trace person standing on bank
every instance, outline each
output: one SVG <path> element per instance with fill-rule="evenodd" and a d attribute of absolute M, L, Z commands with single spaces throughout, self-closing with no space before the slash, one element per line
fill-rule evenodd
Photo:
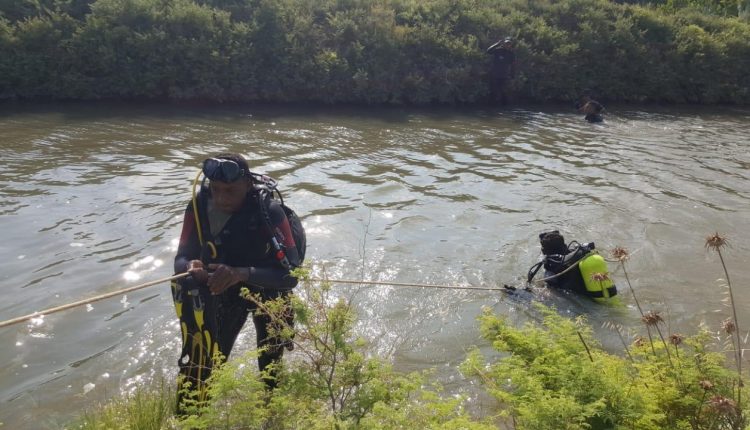
<path fill-rule="evenodd" d="M 251 311 L 256 332 L 257 346 L 261 350 L 258 360 L 260 372 L 265 371 L 270 364 L 281 362 L 284 346 L 290 349 L 292 344 L 268 334 L 272 318 L 259 310 L 257 304 L 240 297 L 240 289 L 245 286 L 252 293 L 259 295 L 261 303 L 281 297 L 286 298 L 297 284 L 297 279 L 290 275 L 290 270 L 301 264 L 289 221 L 281 204 L 270 198 L 262 198 L 258 188 L 260 175 L 250 172 L 247 161 L 240 154 L 221 154 L 203 161 L 202 172 L 208 182 L 208 186 L 202 185 L 200 191 L 187 206 L 174 265 L 175 273 L 189 272 L 190 276 L 172 283 L 172 292 L 181 327 L 183 346 L 179 361 L 179 379 L 181 388 L 185 381 L 190 382 L 191 396 L 205 401 L 205 383 L 216 361 L 228 357 L 240 331 Z M 272 389 L 276 384 L 274 371 L 264 377 L 267 385 Z M 178 411 L 184 394 L 178 397 Z"/>
<path fill-rule="evenodd" d="M 516 57 L 514 51 L 513 38 L 507 37 L 498 41 L 492 45 L 485 51 L 492 56 L 491 70 L 490 77 L 491 101 L 494 103 L 499 102 L 503 105 L 506 105 L 508 101 L 508 90 L 509 82 L 515 77 L 516 67 Z"/>

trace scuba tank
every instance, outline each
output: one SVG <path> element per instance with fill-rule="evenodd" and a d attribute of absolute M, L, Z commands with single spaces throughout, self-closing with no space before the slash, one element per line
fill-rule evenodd
<path fill-rule="evenodd" d="M 607 302 L 617 295 L 616 286 L 609 277 L 609 272 L 606 261 L 597 251 L 593 242 L 581 244 L 575 240 L 566 245 L 563 237 L 557 230 L 543 233 L 539 235 L 543 255 L 543 259 L 529 270 L 527 282 L 530 282 L 542 266 L 545 268 L 545 281 L 550 287 L 570 290 L 589 297 L 598 302 Z M 602 279 L 594 280 L 595 276 Z"/>
<path fill-rule="evenodd" d="M 579 269 L 588 295 L 598 302 L 603 302 L 617 294 L 616 287 L 613 282 L 608 276 L 609 272 L 606 262 L 602 256 L 595 252 L 591 252 L 581 260 L 578 264 Z M 595 276 L 604 274 L 601 280 L 595 280 Z"/>

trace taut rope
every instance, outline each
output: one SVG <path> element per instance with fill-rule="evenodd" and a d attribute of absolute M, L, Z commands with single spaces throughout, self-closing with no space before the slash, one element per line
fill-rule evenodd
<path fill-rule="evenodd" d="M 155 285 L 186 277 L 190 273 L 186 272 L 169 277 L 156 280 L 111 292 L 59 306 L 50 308 L 19 317 L 0 322 L 0 328 L 8 326 L 35 318 L 41 316 L 59 312 L 76 307 L 146 288 Z M 426 288 L 461 290 L 472 290 L 510 292 L 515 288 L 481 287 L 454 285 L 446 285 L 415 283 L 406 283 L 386 281 L 372 281 L 337 279 L 307 278 L 307 281 L 318 283 L 345 284 L 370 285 L 377 286 L 388 286 Z"/>

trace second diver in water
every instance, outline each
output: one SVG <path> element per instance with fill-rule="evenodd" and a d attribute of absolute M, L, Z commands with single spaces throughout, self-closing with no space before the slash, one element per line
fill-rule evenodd
<path fill-rule="evenodd" d="M 598 123 L 603 122 L 604 119 L 602 114 L 605 110 L 604 106 L 600 103 L 598 101 L 594 100 L 588 95 L 584 95 L 581 99 L 575 106 L 578 111 L 585 114 L 585 120 L 591 123 Z"/>
<path fill-rule="evenodd" d="M 595 250 L 595 244 L 591 242 L 582 244 L 576 241 L 566 244 L 562 235 L 556 230 L 539 234 L 543 259 L 529 270 L 527 281 L 530 283 L 541 267 L 545 267 L 544 280 L 549 287 L 569 290 L 590 297 L 598 302 L 605 302 L 617 295 L 616 287 L 610 278 L 606 262 L 602 256 Z"/>

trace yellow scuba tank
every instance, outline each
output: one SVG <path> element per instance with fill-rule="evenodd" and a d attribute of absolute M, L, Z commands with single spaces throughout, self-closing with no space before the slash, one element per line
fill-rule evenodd
<path fill-rule="evenodd" d="M 601 303 L 608 302 L 617 294 L 616 286 L 610 278 L 607 264 L 603 257 L 594 251 L 590 252 L 579 261 L 578 266 L 586 289 L 589 295 L 596 301 Z"/>

